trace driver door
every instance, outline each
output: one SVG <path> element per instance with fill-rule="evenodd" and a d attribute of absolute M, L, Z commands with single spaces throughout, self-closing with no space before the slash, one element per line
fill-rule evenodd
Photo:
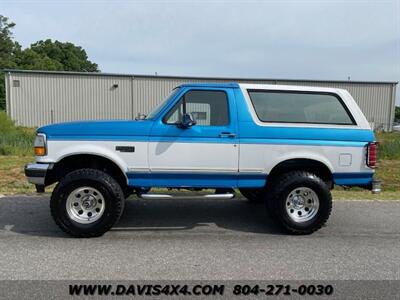
<path fill-rule="evenodd" d="M 236 123 L 236 109 L 232 89 L 194 89 L 186 88 L 171 109 L 154 125 L 150 135 L 149 148 L 149 162 L 152 185 L 157 186 L 182 187 L 186 186 L 195 187 L 214 187 L 233 186 L 237 184 L 239 150 Z M 196 121 L 195 125 L 185 128 L 179 125 L 184 113 L 190 113 Z"/>

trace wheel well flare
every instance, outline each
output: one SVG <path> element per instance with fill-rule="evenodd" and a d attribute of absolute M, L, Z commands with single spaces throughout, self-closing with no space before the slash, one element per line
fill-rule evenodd
<path fill-rule="evenodd" d="M 90 154 L 79 154 L 65 157 L 55 164 L 51 171 L 50 170 L 46 176 L 46 185 L 49 185 L 53 183 L 58 181 L 67 174 L 75 170 L 85 168 L 90 168 L 99 170 L 103 171 L 111 176 L 123 187 L 127 187 L 127 178 L 125 174 L 117 164 L 111 160 L 107 158 L 101 156 Z"/>
<path fill-rule="evenodd" d="M 331 187 L 333 184 L 333 178 L 331 170 L 323 163 L 319 161 L 311 159 L 291 159 L 279 163 L 272 169 L 268 176 L 268 182 L 278 177 L 283 174 L 291 171 L 300 170 L 307 171 L 312 173 L 318 176 Z"/>

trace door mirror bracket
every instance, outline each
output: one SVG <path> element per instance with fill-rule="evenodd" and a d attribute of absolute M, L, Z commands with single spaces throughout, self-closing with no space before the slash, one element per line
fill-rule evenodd
<path fill-rule="evenodd" d="M 183 128 L 189 128 L 195 125 L 196 125 L 196 121 L 191 113 L 185 113 L 182 117 L 181 121 L 178 123 L 178 127 Z"/>

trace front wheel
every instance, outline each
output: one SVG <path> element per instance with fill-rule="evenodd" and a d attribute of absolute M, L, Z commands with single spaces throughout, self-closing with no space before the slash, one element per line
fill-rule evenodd
<path fill-rule="evenodd" d="M 326 183 L 319 177 L 312 173 L 301 171 L 294 171 L 283 175 L 277 180 L 271 190 L 270 196 L 269 200 L 275 215 L 283 227 L 289 232 L 293 234 L 309 234 L 321 228 L 326 222 L 330 215 L 332 207 L 332 199 L 330 191 Z"/>
<path fill-rule="evenodd" d="M 63 231 L 76 237 L 92 237 L 101 236 L 113 226 L 119 219 L 122 214 L 124 206 L 124 194 L 120 186 L 117 181 L 107 174 L 99 170 L 93 169 L 79 169 L 68 174 L 62 178 L 53 191 L 50 202 L 51 213 L 56 223 Z"/>

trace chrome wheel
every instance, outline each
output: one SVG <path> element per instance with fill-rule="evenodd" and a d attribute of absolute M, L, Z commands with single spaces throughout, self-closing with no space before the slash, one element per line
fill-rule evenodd
<path fill-rule="evenodd" d="M 308 221 L 312 219 L 317 213 L 319 209 L 319 199 L 316 193 L 312 189 L 305 187 L 299 187 L 290 192 L 286 200 L 286 210 L 289 217 L 295 222 L 300 223 Z"/>
<path fill-rule="evenodd" d="M 71 192 L 67 199 L 66 204 L 66 209 L 69 217 L 76 222 L 82 224 L 89 224 L 94 222 L 98 220 L 103 215 L 105 208 L 105 203 L 104 198 L 100 192 L 96 189 L 91 187 L 80 187 Z"/>

